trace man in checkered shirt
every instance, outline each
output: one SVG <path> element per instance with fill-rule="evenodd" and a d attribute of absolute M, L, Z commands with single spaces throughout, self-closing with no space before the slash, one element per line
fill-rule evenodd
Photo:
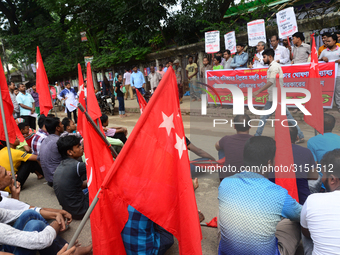
<path fill-rule="evenodd" d="M 49 135 L 45 128 L 45 118 L 47 118 L 43 115 L 42 114 L 39 118 L 38 123 L 39 129 L 37 133 L 35 135 L 32 140 L 31 146 L 32 150 L 32 154 L 37 155 L 39 155 L 40 147 L 45 138 Z"/>

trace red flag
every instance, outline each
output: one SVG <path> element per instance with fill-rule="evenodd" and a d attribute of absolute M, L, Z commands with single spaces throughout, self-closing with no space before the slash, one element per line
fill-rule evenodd
<path fill-rule="evenodd" d="M 95 93 L 92 75 L 91 67 L 90 63 L 87 63 L 87 111 L 93 120 L 95 120 L 101 117 L 102 114 L 98 104 L 97 99 Z"/>
<path fill-rule="evenodd" d="M 42 116 L 43 114 L 46 116 L 48 115 L 49 111 L 53 108 L 50 91 L 49 88 L 49 84 L 42 58 L 40 53 L 39 46 L 37 46 L 37 50 L 36 63 L 37 67 L 36 78 L 36 89 L 39 95 L 40 113 Z"/>
<path fill-rule="evenodd" d="M 312 47 L 311 60 L 308 80 L 307 81 L 307 88 L 311 94 L 311 98 L 305 105 L 306 109 L 312 114 L 304 116 L 304 121 L 311 126 L 316 129 L 319 133 L 324 134 L 324 117 L 323 106 L 322 89 L 320 81 L 320 77 L 319 70 L 317 50 L 316 50 L 314 34 L 312 34 Z"/>
<path fill-rule="evenodd" d="M 298 202 L 299 200 L 295 174 L 293 164 L 294 166 L 294 161 L 291 140 L 290 136 L 289 127 L 281 125 L 282 121 L 287 119 L 286 113 L 286 109 L 281 109 L 281 88 L 279 79 L 283 79 L 281 77 L 277 79 L 276 83 L 278 102 L 278 106 L 275 115 L 275 119 L 279 120 L 279 124 L 275 124 L 275 135 L 276 147 L 275 166 L 282 168 L 280 171 L 275 172 L 275 183 L 286 189 L 288 192 L 288 194 Z M 282 122 L 286 125 L 288 123 Z"/>
<path fill-rule="evenodd" d="M 0 83 L 1 93 L 4 111 L 6 123 L 7 125 L 7 129 L 9 140 L 10 143 L 14 143 L 16 139 L 16 134 L 18 130 L 21 136 L 22 137 L 21 133 L 15 121 L 13 115 L 14 108 L 12 103 L 7 84 L 2 64 L 0 59 Z M 5 141 L 6 139 L 4 129 L 2 116 L 0 111 L 0 140 L 1 140 Z"/>
<path fill-rule="evenodd" d="M 140 93 L 138 90 L 139 89 L 136 89 L 136 93 L 138 100 L 139 105 L 141 114 L 142 114 L 144 110 L 147 105 L 147 104 L 144 98 Z"/>
<path fill-rule="evenodd" d="M 87 173 L 88 180 L 89 200 L 91 204 L 101 185 L 108 171 L 113 163 L 113 158 L 109 148 L 106 144 L 101 138 L 90 123 L 89 123 L 84 115 L 83 122 L 84 152 L 85 152 Z M 105 244 L 105 236 L 111 236 L 110 229 L 113 226 L 108 227 L 104 221 L 103 223 L 101 216 L 102 212 L 106 210 L 103 206 L 103 200 L 99 198 L 99 200 L 90 216 L 91 225 L 92 239 L 94 254 L 102 254 L 102 249 Z"/>
<path fill-rule="evenodd" d="M 206 225 L 210 227 L 217 228 L 217 217 L 214 217 L 208 224 L 206 221 Z"/>
<path fill-rule="evenodd" d="M 121 232 L 128 218 L 127 206 L 130 205 L 151 220 L 173 234 L 179 240 L 179 254 L 202 255 L 201 242 L 202 238 L 196 202 L 190 172 L 189 161 L 182 119 L 179 104 L 179 98 L 176 77 L 173 70 L 169 67 L 157 89 L 137 123 L 123 148 L 102 184 L 103 195 L 100 199 L 105 200 L 107 208 L 101 215 L 112 228 L 111 234 L 107 239 L 107 251 L 114 250 L 116 255 L 126 254 L 121 237 Z M 114 196 L 114 200 L 109 200 L 110 196 Z"/>
<path fill-rule="evenodd" d="M 79 63 L 78 64 L 78 76 L 79 86 L 78 88 L 80 92 L 79 97 L 79 102 L 84 108 L 86 111 L 85 95 L 84 90 L 85 90 L 84 86 L 84 82 L 81 67 Z M 79 133 L 83 136 L 83 118 L 85 118 L 84 114 L 83 112 L 79 110 L 78 113 L 78 118 L 77 129 Z"/>

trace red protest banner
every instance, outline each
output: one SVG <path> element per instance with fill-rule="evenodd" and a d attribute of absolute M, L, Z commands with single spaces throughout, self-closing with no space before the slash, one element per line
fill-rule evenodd
<path fill-rule="evenodd" d="M 207 71 L 207 84 L 211 86 L 215 87 L 217 92 L 221 99 L 223 105 L 233 105 L 233 97 L 230 90 L 222 88 L 216 88 L 217 84 L 228 84 L 236 86 L 241 89 L 244 95 L 244 102 L 246 106 L 248 102 L 247 90 L 249 87 L 253 88 L 253 91 L 265 85 L 267 81 L 267 68 L 262 68 L 258 69 L 247 69 L 225 70 Z M 332 108 L 335 85 L 336 71 L 336 62 L 329 62 L 327 63 L 319 63 L 320 83 L 321 81 L 322 88 L 323 108 Z M 284 87 L 297 88 L 307 88 L 307 78 L 309 77 L 310 63 L 299 65 L 291 65 L 281 66 L 284 74 L 283 82 L 284 80 Z M 268 98 L 268 92 L 265 90 L 253 99 L 253 104 L 256 106 L 264 106 Z M 302 98 L 306 96 L 302 93 L 287 93 L 287 98 Z M 208 94 L 208 104 L 215 104 L 214 99 Z M 217 96 L 209 89 L 208 89 L 216 100 Z"/>

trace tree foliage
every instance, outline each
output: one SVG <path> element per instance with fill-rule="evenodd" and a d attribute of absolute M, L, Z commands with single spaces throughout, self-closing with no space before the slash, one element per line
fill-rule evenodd
<path fill-rule="evenodd" d="M 36 46 L 40 47 L 46 70 L 49 78 L 56 78 L 75 73 L 77 62 L 84 63 L 84 56 L 94 56 L 93 68 L 105 68 L 122 63 L 137 61 L 142 61 L 149 52 L 200 41 L 204 36 L 204 28 L 222 21 L 224 13 L 233 2 L 229 0 L 118 0 L 0 0 L 0 23 L 3 28 L 0 33 L 6 47 L 12 51 L 9 58 L 12 63 L 24 62 L 28 64 L 35 62 L 36 54 Z M 80 34 L 84 30 L 87 34 L 88 42 L 81 42 Z M 181 10 L 174 13 L 170 11 L 170 6 L 181 5 Z"/>

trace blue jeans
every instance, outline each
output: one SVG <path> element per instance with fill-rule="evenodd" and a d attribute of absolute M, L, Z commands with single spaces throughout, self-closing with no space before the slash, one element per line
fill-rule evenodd
<path fill-rule="evenodd" d="M 190 95 L 192 99 L 199 99 L 201 98 L 200 94 L 200 90 L 196 82 L 196 80 L 190 80 L 189 85 L 190 91 Z"/>
<path fill-rule="evenodd" d="M 125 108 L 124 101 L 124 97 L 117 97 L 117 98 L 119 102 L 119 114 L 121 115 L 125 114 Z"/>
<path fill-rule="evenodd" d="M 13 226 L 16 229 L 24 231 L 33 232 L 35 231 L 40 232 L 45 229 L 48 224 L 44 218 L 40 214 L 33 210 L 27 210 L 16 220 Z M 51 246 L 39 251 L 40 255 L 56 255 L 61 248 L 65 245 L 66 241 L 58 236 L 53 242 Z M 6 245 L 3 246 L 5 252 L 9 252 L 18 255 L 36 255 L 36 250 L 30 250 L 23 248 Z"/>
<path fill-rule="evenodd" d="M 257 128 L 257 130 L 255 136 L 261 136 L 265 125 L 267 120 L 273 113 L 269 115 L 261 115 L 261 118 L 259 118 L 263 121 L 263 125 Z M 294 125 L 295 123 L 288 120 L 294 120 L 294 119 L 288 109 L 287 107 L 286 109 L 286 113 L 288 121 L 291 125 Z M 298 135 L 299 139 L 305 138 L 304 137 L 303 133 L 297 124 L 296 126 L 298 131 Z M 272 104 L 272 102 L 271 101 L 267 101 L 265 105 L 263 110 L 267 110 L 271 108 Z"/>

